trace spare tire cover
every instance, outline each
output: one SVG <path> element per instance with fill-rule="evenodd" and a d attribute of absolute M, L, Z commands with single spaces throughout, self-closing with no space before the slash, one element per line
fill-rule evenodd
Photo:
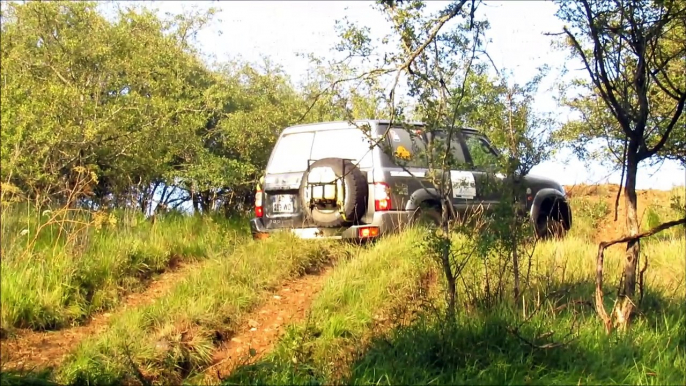
<path fill-rule="evenodd" d="M 367 179 L 357 166 L 349 160 L 338 158 L 326 158 L 314 161 L 303 176 L 300 188 L 300 197 L 306 214 L 318 227 L 337 227 L 356 223 L 363 217 L 367 210 L 368 194 L 368 184 Z M 330 205 L 319 205 L 324 199 L 333 199 L 336 195 L 338 199 L 338 203 Z"/>

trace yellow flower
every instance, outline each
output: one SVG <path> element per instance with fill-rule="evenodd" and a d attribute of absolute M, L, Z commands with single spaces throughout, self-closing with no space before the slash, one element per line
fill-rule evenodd
<path fill-rule="evenodd" d="M 117 223 L 117 219 L 113 212 L 109 214 L 108 222 L 110 226 L 115 226 Z"/>
<path fill-rule="evenodd" d="M 396 157 L 401 159 L 408 160 L 410 159 L 411 155 L 411 153 L 403 146 L 398 146 L 395 152 Z"/>

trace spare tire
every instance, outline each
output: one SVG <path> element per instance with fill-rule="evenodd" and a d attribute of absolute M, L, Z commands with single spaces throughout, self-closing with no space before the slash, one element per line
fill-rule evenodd
<path fill-rule="evenodd" d="M 301 179 L 300 194 L 303 207 L 309 219 L 320 227 L 338 227 L 356 223 L 363 217 L 367 210 L 368 192 L 368 184 L 366 176 L 349 160 L 338 158 L 323 158 L 312 163 Z"/>

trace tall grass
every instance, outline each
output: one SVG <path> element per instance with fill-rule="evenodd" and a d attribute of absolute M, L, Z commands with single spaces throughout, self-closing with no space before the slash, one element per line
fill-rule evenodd
<path fill-rule="evenodd" d="M 95 226 L 87 214 L 78 214 L 65 221 L 45 224 L 45 216 L 9 209 L 2 213 L 2 275 L 1 279 L 2 329 L 12 328 L 53 329 L 79 322 L 95 312 L 113 307 L 120 301 L 122 293 L 140 289 L 147 279 L 177 263 L 203 259 L 231 249 L 240 240 L 245 239 L 248 233 L 244 221 L 195 216 L 169 215 L 152 224 L 137 213 L 118 212 L 106 218 L 109 223 L 103 227 Z M 63 229 L 77 221 L 85 225 L 79 228 Z"/>
<path fill-rule="evenodd" d="M 388 239 L 339 269 L 314 304 L 310 320 L 290 327 L 271 355 L 254 364 L 237 369 L 224 384 L 684 384 L 686 380 L 686 315 L 683 311 L 683 294 L 686 290 L 685 239 L 680 234 L 647 240 L 642 244 L 643 260 L 649 262 L 640 309 L 628 334 L 607 336 L 593 308 L 593 299 L 597 246 L 592 240 L 593 223 L 602 219 L 605 208 L 589 206 L 575 220 L 575 226 L 582 226 L 564 239 L 543 242 L 536 246 L 530 262 L 524 258 L 519 269 L 527 276 L 519 304 L 512 304 L 512 270 L 503 273 L 505 292 L 501 300 L 487 305 L 482 302 L 470 303 L 475 294 L 483 296 L 485 267 L 498 257 L 491 254 L 488 259 L 473 258 L 463 272 L 458 295 L 460 306 L 454 320 L 449 319 L 442 306 L 442 281 L 430 308 L 425 308 L 410 326 L 398 325 L 389 330 L 374 330 L 370 342 L 362 338 L 370 332 L 373 315 L 381 314 L 396 301 L 409 301 L 397 289 L 415 282 L 412 278 L 427 268 L 415 233 Z M 606 252 L 605 283 L 607 308 L 614 302 L 623 262 L 623 248 L 615 245 Z M 372 264 L 390 264 L 381 270 L 367 268 Z M 415 261 L 410 270 L 403 270 L 408 261 Z M 461 248 L 460 240 L 456 237 L 454 247 Z"/>
<path fill-rule="evenodd" d="M 291 325 L 272 353 L 256 365 L 241 368 L 227 380 L 226 384 L 326 384 L 335 378 L 338 370 L 355 347 L 362 345 L 370 329 L 386 320 L 391 323 L 405 311 L 405 306 L 419 298 L 424 282 L 432 270 L 432 266 L 423 255 L 423 251 L 416 247 L 421 239 L 420 230 L 411 230 L 404 234 L 392 236 L 380 241 L 371 248 L 362 250 L 350 259 L 338 265 L 313 304 L 307 321 L 298 325 Z"/>
<path fill-rule="evenodd" d="M 537 265 L 531 286 L 523 295 L 523 305 L 502 302 L 489 309 L 464 310 L 451 322 L 439 314 L 426 312 L 421 320 L 409 327 L 399 328 L 380 336 L 349 365 L 350 372 L 345 378 L 334 380 L 345 384 L 643 384 L 683 384 L 686 380 L 686 316 L 683 311 L 684 276 L 683 257 L 686 252 L 683 239 L 645 245 L 646 253 L 654 256 L 653 267 L 641 307 L 643 313 L 636 316 L 630 333 L 607 336 L 592 307 L 595 247 L 583 239 L 569 238 L 563 241 L 543 243 L 534 255 Z M 615 249 L 606 258 L 610 263 L 606 274 L 614 279 L 607 284 L 607 294 L 612 293 L 617 284 L 623 255 L 621 249 Z"/>
<path fill-rule="evenodd" d="M 175 383 L 194 372 L 201 370 L 210 363 L 213 348 L 222 341 L 228 339 L 242 321 L 243 315 L 259 303 L 269 289 L 290 277 L 301 274 L 309 268 L 320 266 L 342 251 L 342 247 L 328 242 L 317 242 L 298 240 L 284 233 L 261 242 L 250 242 L 239 247 L 233 254 L 210 259 L 193 271 L 168 294 L 152 305 L 125 312 L 112 321 L 107 332 L 84 342 L 58 372 L 57 379 L 60 383 L 86 382 L 95 384 L 129 382 L 142 376 L 149 379 Z"/>

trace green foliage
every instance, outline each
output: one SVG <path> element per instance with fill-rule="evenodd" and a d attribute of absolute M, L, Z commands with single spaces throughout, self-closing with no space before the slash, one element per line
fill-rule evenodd
<path fill-rule="evenodd" d="M 10 3 L 2 29 L 3 121 L 2 161 L 3 181 L 11 181 L 31 196 L 59 194 L 67 185 L 62 180 L 65 171 L 75 166 L 89 166 L 100 177 L 99 188 L 107 187 L 109 192 L 122 193 L 132 180 L 148 182 L 162 171 L 155 168 L 168 167 L 165 162 L 171 157 L 165 151 L 192 132 L 193 126 L 204 119 L 196 112 L 203 89 L 197 86 L 205 82 L 201 63 L 183 50 L 182 45 L 172 36 L 165 34 L 166 26 L 149 11 L 121 10 L 116 21 L 112 24 L 97 13 L 95 3 L 49 3 L 31 2 L 24 4 Z M 178 125 L 179 121 L 189 122 L 190 126 Z"/>
<path fill-rule="evenodd" d="M 16 190 L 14 197 L 63 204 L 71 196 L 82 204 L 92 207 L 136 207 L 146 214 L 157 201 L 172 208 L 191 200 L 196 210 L 209 211 L 249 203 L 255 182 L 259 177 L 280 130 L 293 123 L 335 118 L 342 119 L 346 106 L 326 100 L 313 101 L 314 96 L 322 93 L 317 77 L 301 91 L 293 86 L 282 70 L 268 61 L 261 67 L 238 62 L 220 63 L 212 68 L 204 63 L 191 38 L 213 19 L 214 12 L 173 15 L 161 20 L 152 11 L 135 6 L 118 7 L 112 20 L 104 19 L 94 2 L 12 2 L 3 5 L 1 52 L 2 130 L 0 154 L 3 195 L 7 188 Z M 86 189 L 76 188 L 72 169 L 82 166 L 97 176 L 97 181 Z M 365 95 L 353 90 L 352 95 L 361 115 L 375 115 L 374 105 Z"/>
<path fill-rule="evenodd" d="M 579 114 L 579 119 L 570 121 L 558 135 L 558 139 L 567 143 L 583 158 L 607 160 L 621 164 L 626 139 L 643 137 L 645 142 L 639 153 L 641 159 L 655 155 L 662 158 L 684 161 L 684 146 L 685 140 L 683 107 L 686 90 L 686 44 L 683 39 L 686 9 L 681 1 L 654 2 L 644 1 L 636 2 L 590 2 L 588 9 L 581 3 L 561 2 L 558 15 L 567 25 L 565 40 L 560 43 L 574 55 L 588 64 L 589 78 L 576 79 L 566 87 L 561 103 Z M 595 43 L 594 35 L 599 38 Z"/>

